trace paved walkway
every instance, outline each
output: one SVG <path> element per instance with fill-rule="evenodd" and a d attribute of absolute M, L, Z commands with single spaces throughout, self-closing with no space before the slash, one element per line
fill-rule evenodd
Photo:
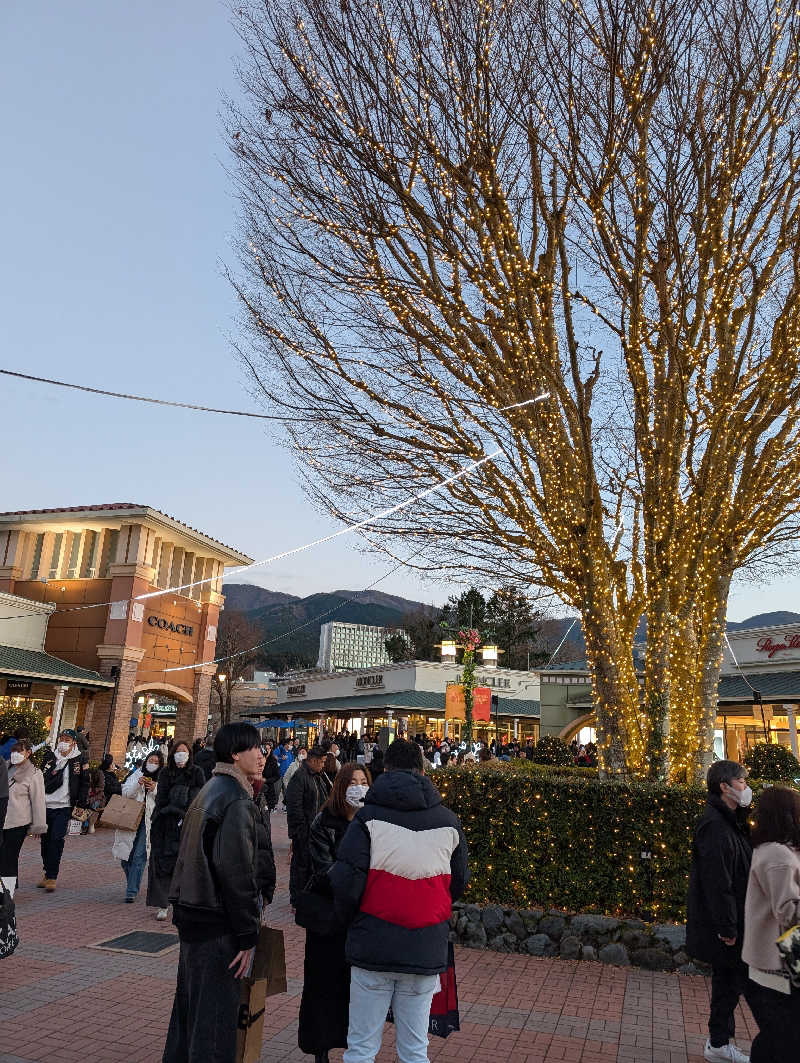
<path fill-rule="evenodd" d="M 12 958 L 0 962 L 0 1063 L 159 1063 L 174 990 L 176 954 L 152 958 L 97 951 L 86 947 L 136 928 L 172 932 L 171 924 L 157 924 L 141 898 L 133 906 L 122 903 L 124 878 L 110 851 L 112 833 L 99 830 L 94 837 L 68 838 L 57 892 L 49 895 L 33 887 L 40 874 L 38 847 L 28 841 L 23 849 L 22 888 L 17 894 L 18 923 L 23 943 Z M 445 1040 L 431 1039 L 431 1061 L 549 1063 L 556 1061 L 607 1063 L 701 1063 L 708 1008 L 708 984 L 703 978 L 611 968 L 595 963 L 563 961 L 458 949 L 456 955 L 462 1029 Z M 261 1063 L 309 1063 L 297 1048 L 296 1024 L 302 987 L 303 933 L 292 923 L 286 891 L 288 873 L 285 817 L 278 813 L 272 819 L 280 882 L 270 922 L 286 931 L 289 994 L 269 1000 Z M 739 1011 L 740 1045 L 747 1046 L 753 1025 L 749 1012 Z M 394 1060 L 392 1029 L 388 1028 L 380 1063 Z"/>

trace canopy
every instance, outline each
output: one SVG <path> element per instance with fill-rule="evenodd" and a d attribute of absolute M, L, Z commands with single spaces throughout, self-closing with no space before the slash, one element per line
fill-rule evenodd
<path fill-rule="evenodd" d="M 280 729 L 286 729 L 299 726 L 307 721 L 303 721 L 275 719 L 273 720 L 263 720 L 254 725 L 259 728 L 274 727 Z"/>

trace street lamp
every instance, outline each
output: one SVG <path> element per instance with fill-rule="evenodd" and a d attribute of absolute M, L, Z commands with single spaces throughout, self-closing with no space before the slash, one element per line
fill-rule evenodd
<path fill-rule="evenodd" d="M 442 663 L 451 664 L 455 665 L 458 645 L 454 639 L 443 639 L 441 644 L 436 648 L 440 648 L 441 658 Z"/>
<path fill-rule="evenodd" d="M 486 644 L 480 648 L 483 666 L 489 669 L 497 668 L 499 655 L 502 651 L 494 644 Z"/>

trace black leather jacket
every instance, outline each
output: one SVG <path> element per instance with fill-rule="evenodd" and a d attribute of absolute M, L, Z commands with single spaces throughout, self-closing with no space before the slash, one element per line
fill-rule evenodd
<path fill-rule="evenodd" d="M 258 813 L 257 827 L 258 835 L 257 870 L 257 881 L 264 903 L 271 904 L 274 895 L 276 883 L 276 869 L 271 838 L 270 806 L 265 784 L 260 793 L 255 799 L 255 803 Z"/>
<path fill-rule="evenodd" d="M 202 789 L 189 808 L 182 826 L 179 851 L 171 886 L 169 898 L 174 907 L 174 922 L 184 940 L 203 940 L 231 934 L 238 938 L 241 950 L 256 945 L 260 923 L 259 886 L 257 881 L 258 811 L 252 798 L 237 777 L 232 765 L 218 764 L 210 781 Z"/>

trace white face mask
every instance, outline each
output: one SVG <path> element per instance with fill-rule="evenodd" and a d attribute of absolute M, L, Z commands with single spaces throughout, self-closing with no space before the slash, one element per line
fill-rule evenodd
<path fill-rule="evenodd" d="M 188 761 L 189 757 L 188 752 L 184 751 L 180 751 L 174 754 L 174 759 L 175 763 L 178 767 L 182 767 L 186 765 Z"/>
<path fill-rule="evenodd" d="M 58 743 L 57 748 L 58 753 L 65 757 L 72 749 L 72 744 L 67 742 L 62 741 Z"/>
<path fill-rule="evenodd" d="M 151 773 L 155 773 L 159 767 L 159 762 L 155 761 L 148 761 L 146 764 L 146 770 Z"/>
<path fill-rule="evenodd" d="M 346 800 L 349 805 L 354 808 L 359 808 L 363 805 L 365 797 L 369 787 L 365 785 L 360 785 L 354 784 L 349 786 L 346 791 Z"/>
<path fill-rule="evenodd" d="M 752 802 L 753 792 L 749 786 L 745 786 L 744 790 L 738 790 L 732 789 L 732 793 L 740 807 L 749 807 Z"/>
<path fill-rule="evenodd" d="M 306 760 L 306 755 L 304 754 L 300 754 L 298 758 L 300 762 L 301 761 L 302 762 Z"/>
<path fill-rule="evenodd" d="M 17 752 L 15 751 L 10 754 L 10 761 L 13 765 L 17 765 L 21 763 L 26 759 L 23 753 Z"/>

